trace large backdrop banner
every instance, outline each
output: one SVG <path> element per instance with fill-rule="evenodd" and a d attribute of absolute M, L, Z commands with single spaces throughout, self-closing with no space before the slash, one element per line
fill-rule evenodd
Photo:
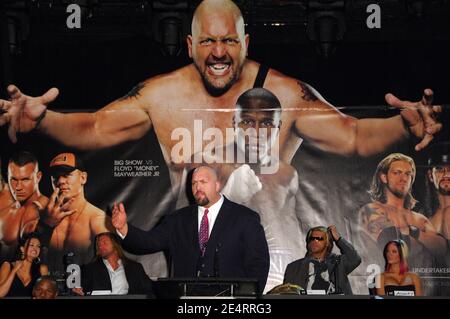
<path fill-rule="evenodd" d="M 362 264 L 349 275 L 354 293 L 367 294 L 377 273 L 384 271 L 383 247 L 389 240 L 402 239 L 408 247 L 408 266 L 421 277 L 425 295 L 450 295 L 450 125 L 448 107 L 450 92 L 448 88 L 450 36 L 449 5 L 442 1 L 429 1 L 433 4 L 412 8 L 407 1 L 379 1 L 369 10 L 370 0 L 356 4 L 338 0 L 332 10 L 320 1 L 237 1 L 245 19 L 230 25 L 214 18 L 221 13 L 215 12 L 191 28 L 191 20 L 197 1 L 162 2 L 128 1 L 82 6 L 77 21 L 77 6 L 71 11 L 64 5 L 46 6 L 42 1 L 1 4 L 1 98 L 21 105 L 6 88 L 13 83 L 27 96 L 41 96 L 54 86 L 60 91 L 49 91 L 41 102 L 23 104 L 15 113 L 3 106 L 0 124 L 0 235 L 1 261 L 16 256 L 20 236 L 35 229 L 49 202 L 60 200 L 71 213 L 53 229 L 43 258 L 55 275 L 63 274 L 68 263 L 86 264 L 94 257 L 93 240 L 96 234 L 111 230 L 111 211 L 114 203 L 124 203 L 130 224 L 149 231 L 165 216 L 190 203 L 190 174 L 194 168 L 205 164 L 217 170 L 222 195 L 259 213 L 270 251 L 270 270 L 265 292 L 282 283 L 286 265 L 306 255 L 306 233 L 311 227 L 336 225 L 340 234 L 353 244 L 362 257 Z M 141 262 L 151 278 L 170 276 L 170 256 L 163 252 L 132 258 Z"/>

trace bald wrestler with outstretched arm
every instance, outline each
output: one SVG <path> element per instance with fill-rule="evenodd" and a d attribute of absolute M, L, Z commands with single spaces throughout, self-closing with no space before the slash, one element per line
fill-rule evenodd
<path fill-rule="evenodd" d="M 185 163 L 196 151 L 193 145 L 181 155 L 171 151 L 178 141 L 172 134 L 176 128 L 185 128 L 193 132 L 195 119 L 201 120 L 204 129 L 214 126 L 224 132 L 232 121 L 233 112 L 225 112 L 233 109 L 237 99 L 242 93 L 256 85 L 257 74 L 263 70 L 260 64 L 246 58 L 250 35 L 244 33 L 244 21 L 240 10 L 232 1 L 216 0 L 205 0 L 196 9 L 192 23 L 192 34 L 187 37 L 188 51 L 193 63 L 172 72 L 153 77 L 139 84 L 127 95 L 92 113 L 61 113 L 48 110 L 48 105 L 57 98 L 58 90 L 54 87 L 40 97 L 31 97 L 24 94 L 14 84 L 7 88 L 11 101 L 0 100 L 0 106 L 6 113 L 0 115 L 0 125 L 7 125 L 10 138 L 16 142 L 16 134 L 29 132 L 35 129 L 70 147 L 86 150 L 103 148 L 139 139 L 150 129 L 154 129 L 171 174 L 171 181 L 174 186 L 179 184 Z M 400 115 L 385 119 L 357 119 L 343 114 L 323 99 L 319 93 L 302 81 L 284 75 L 270 68 L 261 85 L 275 94 L 279 99 L 284 110 L 282 118 L 283 124 L 280 133 L 280 159 L 289 164 L 304 138 L 322 150 L 347 156 L 351 155 L 368 156 L 384 151 L 391 146 L 412 136 L 422 139 L 416 146 L 417 152 L 425 147 L 442 126 L 435 118 L 441 107 L 432 105 L 433 91 L 426 88 L 422 99 L 417 102 L 403 101 L 391 94 L 386 94 L 386 103 L 400 110 Z M 203 147 L 211 141 L 201 141 Z M 205 108 L 218 112 L 204 112 Z"/>

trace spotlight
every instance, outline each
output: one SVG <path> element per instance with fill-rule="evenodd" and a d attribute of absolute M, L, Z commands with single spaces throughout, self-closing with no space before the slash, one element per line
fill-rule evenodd
<path fill-rule="evenodd" d="M 167 56 L 176 56 L 180 54 L 182 46 L 182 42 L 187 33 L 188 28 L 189 30 L 189 23 L 188 12 L 189 6 L 187 0 L 161 0 L 157 1 L 153 1 L 152 4 L 153 13 L 152 18 L 152 26 L 153 36 L 156 42 L 160 43 L 163 54 Z"/>
<path fill-rule="evenodd" d="M 61 0 L 62 4 L 66 7 L 71 4 L 75 4 L 79 6 L 81 10 L 81 14 L 82 20 L 88 19 L 92 18 L 94 14 L 94 10 L 99 4 L 98 0 Z"/>
<path fill-rule="evenodd" d="M 342 41 L 346 29 L 345 22 L 344 7 L 345 9 L 344 1 L 309 1 L 308 13 L 307 34 L 308 38 L 316 44 L 319 54 L 327 58 L 335 51 L 337 42 Z"/>
<path fill-rule="evenodd" d="M 427 0 L 428 1 L 420 0 L 406 0 L 406 8 L 409 14 L 414 16 L 418 18 L 423 18 L 426 14 L 431 1 Z"/>
<path fill-rule="evenodd" d="M 174 17 L 166 17 L 160 21 L 160 28 L 162 47 L 164 53 L 169 56 L 179 56 L 181 49 L 182 38 L 182 34 L 181 21 Z"/>
<path fill-rule="evenodd" d="M 7 18 L 8 36 L 8 41 L 10 54 L 17 54 L 19 51 L 19 41 L 18 30 L 20 27 L 16 20 L 10 17 Z"/>

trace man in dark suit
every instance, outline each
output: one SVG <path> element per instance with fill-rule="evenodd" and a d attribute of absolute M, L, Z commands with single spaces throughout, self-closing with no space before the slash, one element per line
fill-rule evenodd
<path fill-rule="evenodd" d="M 262 292 L 266 283 L 269 269 L 269 253 L 264 231 L 258 214 L 246 207 L 230 201 L 219 193 L 220 186 L 216 173 L 211 167 L 201 166 L 194 170 L 192 177 L 192 192 L 197 204 L 183 208 L 168 216 L 158 225 L 150 231 L 143 231 L 127 223 L 126 213 L 123 204 L 114 205 L 113 214 L 113 225 L 123 239 L 123 247 L 129 252 L 142 255 L 166 250 L 171 256 L 173 263 L 173 276 L 178 278 L 195 277 L 246 278 L 258 279 L 259 291 Z"/>
<path fill-rule="evenodd" d="M 95 291 L 110 291 L 110 294 L 120 295 L 125 294 L 143 294 L 153 296 L 152 286 L 152 282 L 145 272 L 141 264 L 125 257 L 116 235 L 106 232 L 98 235 L 95 242 L 96 256 L 94 261 L 83 266 L 81 270 L 81 288 L 75 288 L 71 291 L 79 295 L 89 294 Z"/>

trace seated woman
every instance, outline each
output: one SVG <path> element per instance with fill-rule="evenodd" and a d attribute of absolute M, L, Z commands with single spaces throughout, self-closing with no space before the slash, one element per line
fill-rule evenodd
<path fill-rule="evenodd" d="M 5 296 L 10 297 L 16 296 L 31 297 L 33 288 L 37 279 L 44 275 L 48 275 L 48 267 L 40 262 L 41 242 L 38 234 L 33 232 L 25 235 L 20 242 L 20 258 L 13 262 L 4 262 L 0 268 L 0 298 Z"/>
<path fill-rule="evenodd" d="M 407 263 L 408 249 L 406 243 L 402 240 L 394 240 L 389 242 L 384 246 L 383 254 L 385 261 L 385 270 L 379 277 L 380 288 L 375 289 L 378 295 L 395 295 L 396 291 L 408 292 L 413 291 L 415 296 L 422 296 L 422 291 L 420 278 L 417 274 L 409 272 Z"/>

